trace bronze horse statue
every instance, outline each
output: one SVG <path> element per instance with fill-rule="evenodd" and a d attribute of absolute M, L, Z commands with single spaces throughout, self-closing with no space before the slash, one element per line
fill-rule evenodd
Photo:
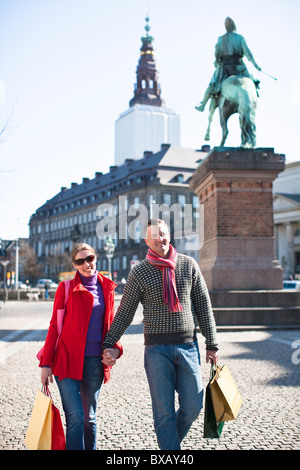
<path fill-rule="evenodd" d="M 219 106 L 220 122 L 222 130 L 222 138 L 220 146 L 224 146 L 228 133 L 227 122 L 230 116 L 238 112 L 241 131 L 241 148 L 256 148 L 256 123 L 255 123 L 257 99 L 257 90 L 251 78 L 234 75 L 225 79 L 221 86 L 220 94 L 216 97 L 213 97 L 211 101 L 209 115 L 209 123 L 204 140 L 210 140 L 210 127 L 215 109 Z"/>

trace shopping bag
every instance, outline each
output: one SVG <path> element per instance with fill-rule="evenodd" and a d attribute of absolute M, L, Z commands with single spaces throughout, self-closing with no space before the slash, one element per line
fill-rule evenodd
<path fill-rule="evenodd" d="M 205 398 L 204 419 L 204 423 L 203 438 L 220 438 L 223 428 L 225 422 L 217 422 L 215 415 L 211 394 L 210 386 L 214 376 L 215 370 L 212 363 L 209 382 L 206 387 Z"/>
<path fill-rule="evenodd" d="M 65 436 L 61 419 L 61 417 L 59 409 L 55 406 L 53 402 L 52 403 L 52 428 L 51 435 L 52 441 L 51 446 L 51 450 L 65 450 L 66 446 Z"/>
<path fill-rule="evenodd" d="M 51 427 L 52 421 L 51 398 L 45 395 L 42 391 L 38 391 L 36 395 L 35 401 L 26 436 L 25 440 L 25 444 L 32 450 L 51 450 Z"/>
<path fill-rule="evenodd" d="M 38 391 L 36 397 L 33 410 L 29 424 L 25 440 L 25 444 L 32 450 L 65 450 L 65 437 L 59 410 L 54 404 L 48 387 L 43 387 L 42 391 Z"/>
<path fill-rule="evenodd" d="M 227 421 L 236 419 L 239 410 L 242 403 L 242 399 L 226 364 L 220 367 L 217 363 L 215 373 L 210 385 L 211 395 L 216 418 L 217 421 Z"/>

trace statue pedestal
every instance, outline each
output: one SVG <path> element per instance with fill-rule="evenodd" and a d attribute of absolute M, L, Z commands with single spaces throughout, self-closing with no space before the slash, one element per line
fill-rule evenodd
<path fill-rule="evenodd" d="M 200 267 L 210 291 L 225 290 L 271 290 L 282 289 L 282 269 L 274 257 L 273 203 L 272 198 L 272 184 L 279 172 L 283 171 L 285 166 L 285 156 L 276 154 L 272 148 L 243 149 L 224 147 L 215 147 L 195 171 L 191 180 L 190 187 L 199 197 L 200 203 L 204 205 L 204 242 L 200 252 Z"/>

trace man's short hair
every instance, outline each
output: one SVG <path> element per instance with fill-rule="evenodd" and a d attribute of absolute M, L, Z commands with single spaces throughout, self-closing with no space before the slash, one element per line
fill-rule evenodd
<path fill-rule="evenodd" d="M 149 220 L 146 227 L 145 228 L 145 238 L 148 238 L 148 228 L 152 226 L 156 226 L 163 225 L 167 230 L 169 233 L 169 228 L 167 224 L 164 220 L 157 218 L 151 218 L 153 219 L 149 219 Z"/>

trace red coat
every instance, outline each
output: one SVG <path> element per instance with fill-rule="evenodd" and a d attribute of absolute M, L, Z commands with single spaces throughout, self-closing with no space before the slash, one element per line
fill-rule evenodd
<path fill-rule="evenodd" d="M 39 366 L 46 365 L 52 367 L 52 373 L 61 380 L 67 377 L 74 379 L 81 380 L 82 378 L 86 338 L 94 301 L 93 295 L 84 287 L 80 279 L 80 275 L 76 273 L 75 277 L 70 283 L 69 297 L 65 314 L 62 333 L 55 353 L 55 345 L 58 337 L 57 324 L 57 310 L 64 308 L 64 283 L 59 284 L 55 297 L 52 315 L 42 357 Z M 114 290 L 116 286 L 114 282 L 98 273 L 98 279 L 102 285 L 105 303 L 105 310 L 103 328 L 103 340 L 113 320 L 115 311 L 114 300 Z M 104 365 L 104 383 L 108 382 L 110 378 L 110 367 Z M 119 341 L 115 346 L 120 350 L 120 357 L 124 351 Z"/>

